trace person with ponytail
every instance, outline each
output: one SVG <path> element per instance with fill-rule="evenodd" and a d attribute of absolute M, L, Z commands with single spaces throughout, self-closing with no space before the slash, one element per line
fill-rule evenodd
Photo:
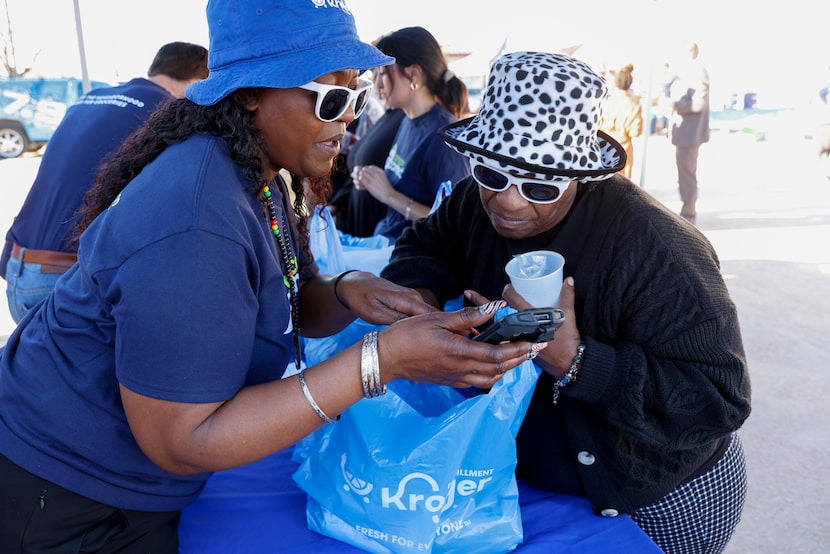
<path fill-rule="evenodd" d="M 414 221 L 428 215 L 441 182 L 449 181 L 453 184 L 469 175 L 469 167 L 464 158 L 446 145 L 437 133 L 439 128 L 457 121 L 465 115 L 468 94 L 466 86 L 449 68 L 439 43 L 431 33 L 422 27 L 406 27 L 383 36 L 374 43 L 380 51 L 396 59 L 396 63 L 378 69 L 377 92 L 389 108 L 401 108 L 405 114 L 383 168 L 372 165 L 354 167 L 352 176 L 355 188 L 367 190 L 377 199 L 387 205 L 387 215 L 376 225 L 374 233 L 395 240 Z"/>

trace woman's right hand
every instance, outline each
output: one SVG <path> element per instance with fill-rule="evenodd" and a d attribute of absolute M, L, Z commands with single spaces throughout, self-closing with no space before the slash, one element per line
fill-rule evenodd
<path fill-rule="evenodd" d="M 434 312 L 411 317 L 397 321 L 380 332 L 378 338 L 379 362 L 381 381 L 385 383 L 397 378 L 462 387 L 474 386 L 487 389 L 492 387 L 504 374 L 530 358 L 532 352 L 545 347 L 545 342 L 534 345 L 525 341 L 496 345 L 470 340 L 467 336 L 472 328 L 480 325 L 492 318 L 497 308 L 505 305 L 504 301 L 497 301 L 478 307 L 469 307 L 453 312 Z"/>

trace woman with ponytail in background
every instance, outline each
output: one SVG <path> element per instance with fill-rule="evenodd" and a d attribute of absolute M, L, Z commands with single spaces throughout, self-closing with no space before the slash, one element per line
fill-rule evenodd
<path fill-rule="evenodd" d="M 353 178 L 355 189 L 366 189 L 376 198 L 388 206 L 387 215 L 375 226 L 375 234 L 387 236 L 394 242 L 411 222 L 428 215 L 441 182 L 449 180 L 452 184 L 469 175 L 469 166 L 463 157 L 448 147 L 437 133 L 438 129 L 456 121 L 465 114 L 468 93 L 465 85 L 449 68 L 440 46 L 434 36 L 422 27 L 407 27 L 388 34 L 375 41 L 377 48 L 382 52 L 397 59 L 395 64 L 380 68 L 376 84 L 377 92 L 389 108 L 401 108 L 406 116 L 398 130 L 384 167 L 372 166 L 354 167 Z"/>

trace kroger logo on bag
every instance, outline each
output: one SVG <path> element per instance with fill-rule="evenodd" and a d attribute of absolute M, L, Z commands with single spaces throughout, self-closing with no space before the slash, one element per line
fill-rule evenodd
<path fill-rule="evenodd" d="M 422 472 L 407 473 L 394 487 L 381 487 L 379 495 L 380 506 L 385 509 L 398 510 L 403 512 L 425 510 L 431 514 L 434 522 L 439 523 L 440 515 L 445 509 L 454 505 L 456 495 L 467 497 L 482 491 L 487 484 L 493 480 L 494 468 L 481 470 L 461 469 L 456 473 L 462 479 L 454 479 L 443 487 L 431 476 Z M 347 469 L 347 453 L 341 454 L 341 471 L 347 488 L 363 498 L 363 503 L 377 502 L 376 495 L 370 496 L 375 485 L 357 477 Z"/>

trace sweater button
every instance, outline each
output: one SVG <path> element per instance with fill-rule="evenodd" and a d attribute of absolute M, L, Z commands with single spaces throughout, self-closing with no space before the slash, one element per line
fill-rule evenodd
<path fill-rule="evenodd" d="M 610 508 L 606 508 L 601 511 L 601 515 L 605 517 L 615 517 L 619 515 L 619 514 L 618 510 Z"/>
<path fill-rule="evenodd" d="M 595 461 L 595 456 L 589 452 L 585 451 L 579 452 L 577 457 L 579 462 L 580 463 L 587 466 L 592 465 Z"/>

